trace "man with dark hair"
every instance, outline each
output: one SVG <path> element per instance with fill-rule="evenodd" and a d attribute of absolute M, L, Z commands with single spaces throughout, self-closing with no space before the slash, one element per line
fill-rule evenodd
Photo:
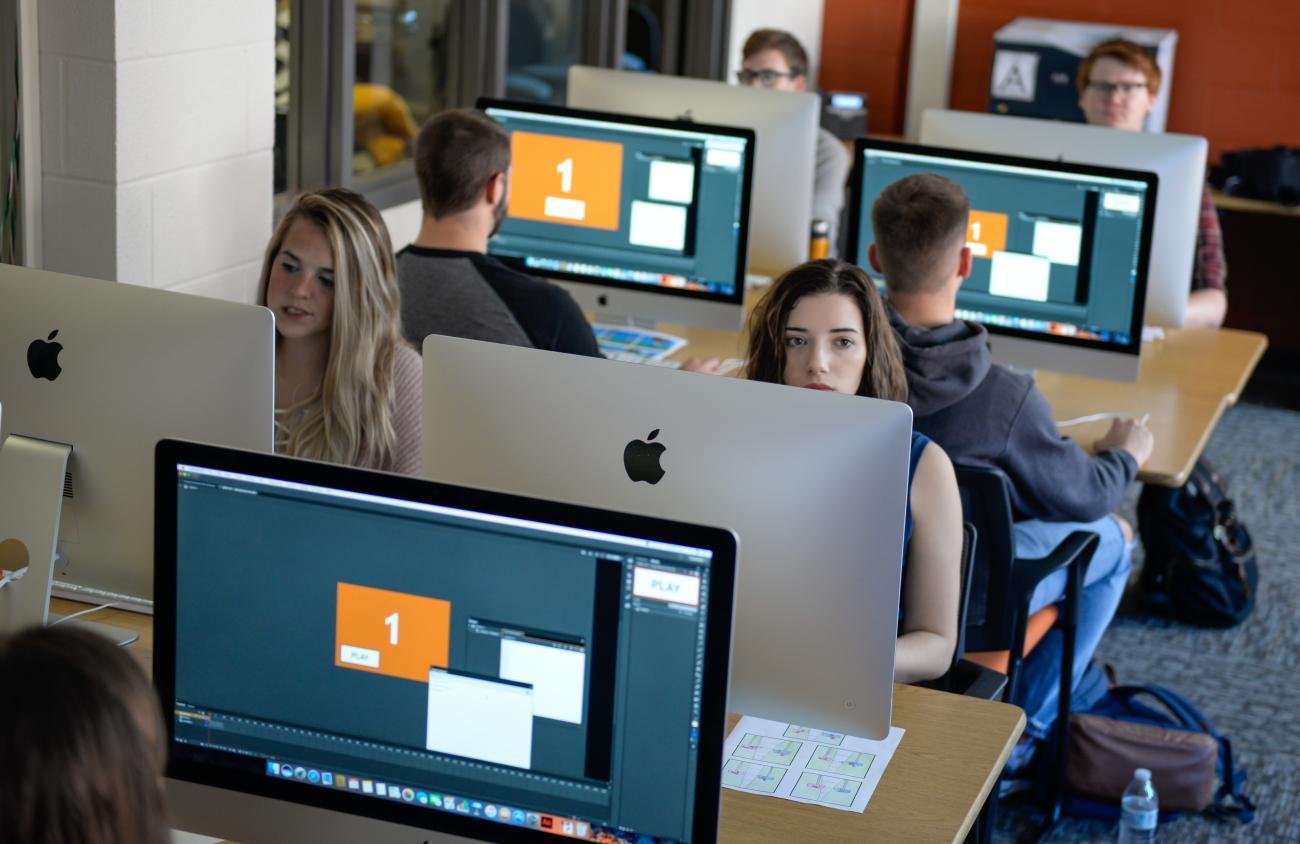
<path fill-rule="evenodd" d="M 874 240 L 867 252 L 872 267 L 885 276 L 892 323 L 901 347 L 915 429 L 937 442 L 958 463 L 997 467 L 1007 475 L 1015 518 L 1016 554 L 1028 558 L 1043 557 L 1073 530 L 1097 531 L 1102 540 L 1086 571 L 1076 642 L 1073 683 L 1077 685 L 1121 598 L 1130 568 L 1131 526 L 1113 514 L 1154 446 L 1151 431 L 1137 419 L 1116 419 L 1091 454 L 1058 433 L 1049 405 L 1030 377 L 992 363 L 984 326 L 955 319 L 956 294 L 972 267 L 972 253 L 966 242 L 970 204 L 962 188 L 942 175 L 918 174 L 895 181 L 882 192 L 871 209 Z M 1029 720 L 1027 734 L 1045 740 L 1056 715 L 1059 675 L 1045 658 L 1026 663 L 1023 704 Z M 1035 612 L 1064 597 L 1065 571 L 1048 576 L 1034 591 L 1030 609 Z"/>
<path fill-rule="evenodd" d="M 418 346 L 428 334 L 442 334 L 593 356 L 601 356 L 590 326 L 569 294 L 553 284 L 517 271 L 486 254 L 488 241 L 506 215 L 511 154 L 509 136 L 497 122 L 474 110 L 460 109 L 438 114 L 423 127 L 416 140 L 415 165 L 423 209 L 422 225 L 414 243 L 397 253 L 397 270 L 401 289 L 403 335 Z"/>
<path fill-rule="evenodd" d="M 808 63 L 806 51 L 793 35 L 783 30 L 759 29 L 748 37 L 742 49 L 742 68 L 737 75 L 742 84 L 780 90 L 805 91 L 808 86 Z M 829 241 L 834 252 L 841 213 L 845 203 L 845 188 L 851 158 L 842 143 L 828 131 L 818 128 L 812 210 L 813 219 L 826 221 L 830 225 Z"/>

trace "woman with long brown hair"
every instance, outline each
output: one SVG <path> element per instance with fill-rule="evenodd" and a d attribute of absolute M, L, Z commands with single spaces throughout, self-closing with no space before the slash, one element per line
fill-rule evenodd
<path fill-rule="evenodd" d="M 748 326 L 748 357 L 745 374 L 748 379 L 902 402 L 907 400 L 907 384 L 900 353 L 878 292 L 867 274 L 856 265 L 825 258 L 800 265 L 776 279 L 750 315 Z M 895 680 L 904 683 L 936 678 L 948 669 L 955 645 L 960 585 L 961 506 L 952 465 L 942 448 L 914 431 L 911 444 L 909 503 L 905 533 L 903 585 L 895 663 Z M 810 436 L 816 436 L 816 418 L 810 419 Z"/>

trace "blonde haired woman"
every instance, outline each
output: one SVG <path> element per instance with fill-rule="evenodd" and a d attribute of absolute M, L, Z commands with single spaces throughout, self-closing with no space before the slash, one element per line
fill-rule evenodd
<path fill-rule="evenodd" d="M 399 293 L 389 234 L 377 210 L 357 193 L 343 189 L 330 189 L 301 195 L 281 220 L 268 246 L 260 280 L 259 301 L 274 312 L 277 332 L 275 403 L 277 451 L 283 454 L 414 475 L 420 468 L 421 359 L 401 338 Z"/>

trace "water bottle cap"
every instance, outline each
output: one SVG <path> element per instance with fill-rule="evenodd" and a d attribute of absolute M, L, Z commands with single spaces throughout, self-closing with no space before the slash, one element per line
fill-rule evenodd
<path fill-rule="evenodd" d="M 1141 768 L 1136 769 L 1134 774 L 1135 778 L 1142 780 L 1151 780 L 1151 773 L 1149 769 Z"/>

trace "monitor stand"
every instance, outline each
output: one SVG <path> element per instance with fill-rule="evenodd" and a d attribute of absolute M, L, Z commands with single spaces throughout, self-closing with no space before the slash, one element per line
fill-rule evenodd
<path fill-rule="evenodd" d="M 16 435 L 10 435 L 0 447 L 0 553 L 4 569 L 28 568 L 25 575 L 0 589 L 0 628 L 15 629 L 34 625 L 60 623 L 60 617 L 49 615 L 49 605 L 59 527 L 62 513 L 64 480 L 72 446 Z M 130 644 L 139 637 L 134 631 L 91 622 L 68 622 L 94 631 L 122 645 Z"/>

